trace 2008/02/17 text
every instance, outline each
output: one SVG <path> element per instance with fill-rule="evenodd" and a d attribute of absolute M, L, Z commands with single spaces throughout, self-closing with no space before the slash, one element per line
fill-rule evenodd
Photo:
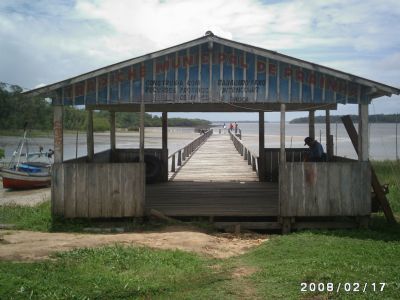
<path fill-rule="evenodd" d="M 321 282 L 317 283 L 312 282 L 308 283 L 303 281 L 300 285 L 300 291 L 303 292 L 338 292 L 336 293 L 343 292 L 382 292 L 386 286 L 386 283 L 381 282 L 379 283 L 361 283 L 357 282 L 349 283 L 351 282 L 341 283 L 334 283 L 330 282 L 326 283 Z"/>

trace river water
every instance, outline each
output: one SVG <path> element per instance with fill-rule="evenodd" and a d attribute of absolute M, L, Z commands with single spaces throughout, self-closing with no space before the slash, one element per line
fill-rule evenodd
<path fill-rule="evenodd" d="M 194 131 L 194 128 L 178 127 L 170 127 L 168 130 L 168 144 L 169 152 L 171 153 L 183 147 L 200 135 Z M 76 157 L 76 151 L 78 157 L 87 156 L 86 135 L 85 131 L 78 134 L 78 143 L 76 143 L 76 134 L 68 133 L 64 135 L 64 160 L 70 159 Z M 139 148 L 139 132 L 116 132 L 116 148 Z M 161 148 L 161 127 L 149 127 L 145 129 L 145 148 Z M 29 138 L 29 152 L 38 152 L 41 145 L 46 151 L 54 148 L 52 135 L 47 137 L 39 137 Z M 0 136 L 0 148 L 5 149 L 5 155 L 6 159 L 11 157 L 22 137 Z M 95 153 L 110 149 L 110 136 L 108 132 L 94 134 L 94 141 Z"/>
<path fill-rule="evenodd" d="M 370 126 L 370 156 L 373 160 L 396 159 L 396 124 L 386 123 L 372 123 Z M 356 158 L 356 154 L 345 129 L 343 124 L 336 124 L 334 122 L 331 126 L 331 132 L 334 136 L 334 154 L 351 158 Z M 199 135 L 193 128 L 171 127 L 168 130 L 168 142 L 169 154 L 181 148 Z M 64 159 L 70 159 L 75 157 L 77 149 L 79 157 L 87 154 L 86 145 L 86 137 L 85 133 L 79 133 L 78 138 L 78 143 L 76 143 L 76 134 L 69 133 L 64 135 Z M 286 147 L 304 147 L 304 139 L 308 134 L 308 124 L 292 124 L 286 123 Z M 239 123 L 239 127 L 242 131 L 242 139 L 246 145 L 256 153 L 258 152 L 258 123 Z M 280 146 L 280 123 L 265 123 L 265 146 L 275 148 Z M 139 148 L 139 132 L 117 132 L 117 139 L 116 137 L 117 148 Z M 161 127 L 149 127 L 145 129 L 145 148 L 161 148 Z M 53 136 L 46 137 L 31 138 L 29 143 L 30 151 L 38 151 L 39 146 L 43 146 L 45 150 L 49 149 L 53 149 Z M 6 158 L 11 156 L 21 138 L 22 137 L 12 137 L 0 136 L 0 148 L 5 148 Z M 109 132 L 104 133 L 95 133 L 94 138 L 95 148 L 95 152 L 99 152 L 110 148 L 110 141 Z M 315 124 L 316 139 L 326 148 L 325 124 Z M 214 133 L 219 135 L 219 130 L 223 127 L 218 125 L 214 127 Z M 225 131 L 221 129 L 221 135 Z M 398 144 L 400 149 L 400 140 Z"/>
<path fill-rule="evenodd" d="M 396 123 L 371 123 L 369 128 L 370 138 L 370 156 L 371 160 L 375 160 L 396 159 Z M 350 158 L 357 158 L 357 155 L 345 129 L 343 124 L 339 123 L 337 124 L 333 123 L 331 126 L 331 133 L 334 137 L 334 154 Z M 292 148 L 304 147 L 304 139 L 308 134 L 308 124 L 294 124 L 286 123 L 285 127 L 286 133 L 285 143 L 287 148 Z M 258 153 L 258 123 L 238 123 L 239 127 L 242 131 L 242 139 L 245 144 L 256 153 Z M 280 123 L 265 123 L 265 147 L 280 148 Z M 315 124 L 315 131 L 316 139 L 321 142 L 326 152 L 326 129 L 325 124 L 318 124 Z M 398 144 L 398 153 L 397 158 L 400 154 L 400 137 L 397 142 Z M 400 136 L 400 125 L 398 128 Z M 219 129 L 214 131 L 218 133 Z M 358 128 L 357 124 L 354 125 Z"/>

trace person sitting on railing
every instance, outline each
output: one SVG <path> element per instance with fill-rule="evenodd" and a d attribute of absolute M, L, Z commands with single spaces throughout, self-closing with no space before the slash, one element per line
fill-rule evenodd
<path fill-rule="evenodd" d="M 323 146 L 316 140 L 310 137 L 306 137 L 304 141 L 305 143 L 304 145 L 310 146 L 304 157 L 304 161 L 309 162 L 322 162 L 326 161 L 326 155 L 324 152 Z"/>

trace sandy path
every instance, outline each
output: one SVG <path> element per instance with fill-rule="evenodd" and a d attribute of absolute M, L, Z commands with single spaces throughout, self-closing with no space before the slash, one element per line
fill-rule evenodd
<path fill-rule="evenodd" d="M 33 206 L 39 203 L 49 200 L 51 192 L 51 188 L 45 188 L 25 190 L 18 190 L 4 189 L 2 185 L 2 181 L 0 178 L 0 205 L 6 205 L 11 204 L 22 205 Z"/>
<path fill-rule="evenodd" d="M 112 234 L 84 234 L 62 233 L 49 233 L 25 231 L 0 231 L 0 259 L 9 260 L 39 260 L 48 258 L 52 253 L 86 247 L 97 247 L 105 245 L 117 243 L 127 245 L 147 246 L 152 248 L 167 249 L 177 249 L 185 251 L 193 252 L 217 258 L 225 258 L 241 254 L 267 240 L 266 235 L 250 234 L 243 234 L 237 237 L 230 234 L 225 234 L 211 235 L 184 227 L 180 228 L 175 226 L 166 228 L 163 232 L 130 233 Z"/>

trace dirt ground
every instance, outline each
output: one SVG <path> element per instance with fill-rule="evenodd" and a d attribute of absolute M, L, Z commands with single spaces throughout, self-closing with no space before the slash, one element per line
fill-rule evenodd
<path fill-rule="evenodd" d="M 76 248 L 93 247 L 97 247 L 115 244 L 145 246 L 162 249 L 177 249 L 185 251 L 193 252 L 217 258 L 224 258 L 239 255 L 258 245 L 267 240 L 267 236 L 258 234 L 242 234 L 237 236 L 229 233 L 223 233 L 211 235 L 202 232 L 198 229 L 185 226 L 170 226 L 160 231 L 152 232 L 105 234 L 50 233 L 27 231 L 0 230 L 0 259 L 10 260 L 27 261 L 47 259 L 52 253 L 71 250 Z M 50 198 L 50 188 L 16 191 L 4 189 L 0 187 L 0 205 L 12 204 L 33 206 Z"/>
<path fill-rule="evenodd" d="M 63 233 L 47 233 L 41 232 L 4 230 L 0 231 L 0 259 L 9 260 L 27 261 L 47 259 L 51 254 L 55 252 L 72 250 L 76 248 L 93 247 L 116 244 L 139 246 L 147 246 L 152 248 L 165 249 L 177 249 L 185 251 L 193 252 L 217 258 L 227 258 L 233 256 L 239 255 L 258 245 L 267 240 L 267 236 L 256 234 L 242 234 L 238 236 L 226 233 L 211 235 L 186 227 L 170 226 L 159 232 L 152 232 L 109 234 L 85 234 Z"/>

